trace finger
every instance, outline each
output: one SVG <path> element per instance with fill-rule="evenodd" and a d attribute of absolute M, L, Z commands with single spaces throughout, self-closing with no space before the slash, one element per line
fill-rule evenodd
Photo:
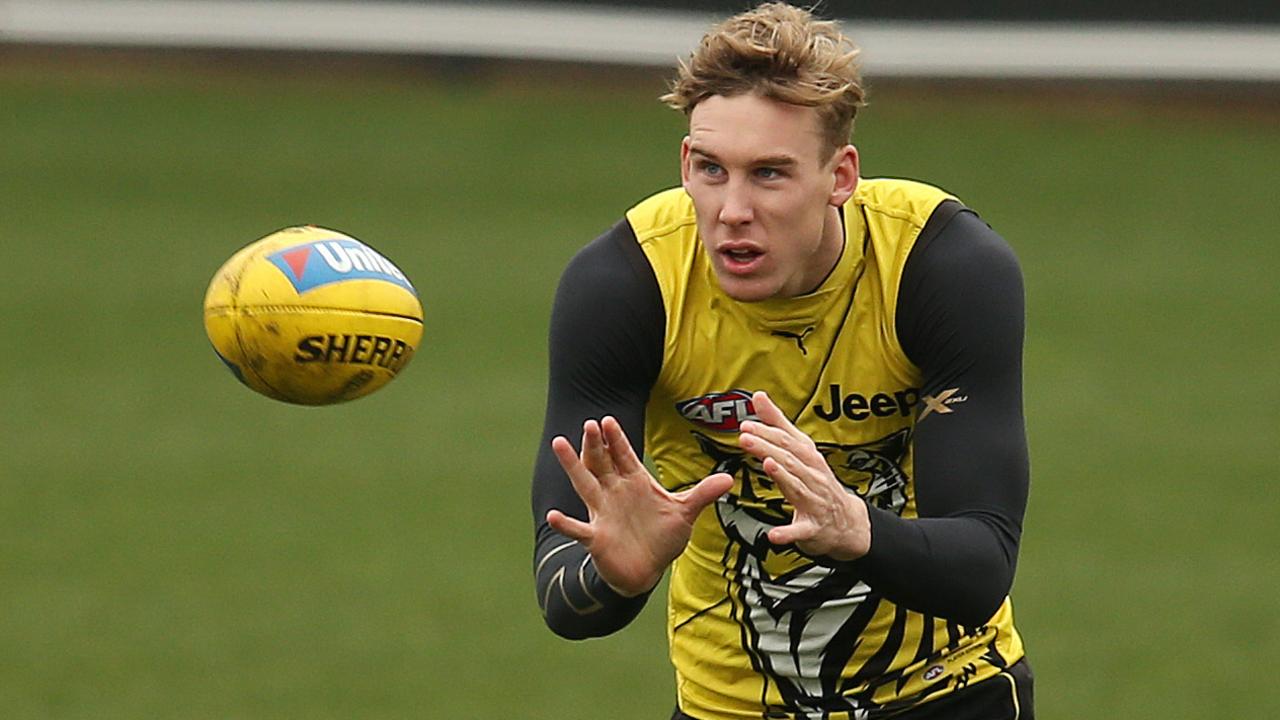
<path fill-rule="evenodd" d="M 781 432 L 773 428 L 773 437 L 768 437 L 756 431 L 767 427 L 755 422 L 755 426 L 751 431 L 743 430 L 739 435 L 739 446 L 749 454 L 761 460 L 771 457 L 780 458 L 784 455 L 793 455 L 789 449 L 784 445 L 785 439 L 776 435 Z"/>
<path fill-rule="evenodd" d="M 796 482 L 806 486 L 821 484 L 826 475 L 822 471 L 827 470 L 824 460 L 822 467 L 813 467 L 800 456 L 787 447 L 777 445 L 755 434 L 745 434 L 740 436 L 740 446 L 751 455 L 763 461 L 771 461 L 780 467 L 785 469 Z"/>
<path fill-rule="evenodd" d="M 568 439 L 562 436 L 558 436 L 552 440 L 553 452 L 567 476 L 575 491 L 588 507 L 594 507 L 598 505 L 601 491 L 599 481 L 584 464 Z"/>
<path fill-rule="evenodd" d="M 769 542 L 776 545 L 788 545 L 809 540 L 816 536 L 817 526 L 809 521 L 802 520 L 786 525 L 778 526 L 770 529 L 767 534 Z"/>
<path fill-rule="evenodd" d="M 582 462 L 598 479 L 616 472 L 613 463 L 609 455 L 600 425 L 596 420 L 588 420 L 584 423 L 581 456 Z"/>
<path fill-rule="evenodd" d="M 777 427 L 758 421 L 743 421 L 740 426 L 740 435 L 749 435 L 757 437 L 779 446 L 786 446 L 792 435 L 787 429 Z"/>
<path fill-rule="evenodd" d="M 595 535 L 591 525 L 566 515 L 560 511 L 554 509 L 547 512 L 546 519 L 549 525 L 559 533 L 588 546 Z"/>
<path fill-rule="evenodd" d="M 643 463 L 635 452 L 620 423 L 613 416 L 606 416 L 601 422 L 601 427 L 603 431 L 608 451 L 614 466 L 620 474 L 629 475 L 645 471 Z"/>
<path fill-rule="evenodd" d="M 764 412 L 756 411 L 759 421 L 745 420 L 740 427 L 741 433 L 761 438 L 791 453 L 804 464 L 825 467 L 826 461 L 808 434 L 797 428 L 763 391 L 757 391 L 753 396 L 753 409 L 761 408 Z"/>
<path fill-rule="evenodd" d="M 766 473 L 777 485 L 785 498 L 795 509 L 800 510 L 813 508 L 819 502 L 819 498 L 800 476 L 794 473 L 773 458 L 766 458 L 762 464 Z"/>
<path fill-rule="evenodd" d="M 733 477 L 726 473 L 716 473 L 705 478 L 692 487 L 673 496 L 685 506 L 689 518 L 696 517 L 705 507 L 719 498 L 732 489 L 734 482 Z"/>
<path fill-rule="evenodd" d="M 752 406 L 757 417 L 765 424 L 781 429 L 790 433 L 794 431 L 798 432 L 792 422 L 764 391 L 756 391 L 752 396 Z"/>

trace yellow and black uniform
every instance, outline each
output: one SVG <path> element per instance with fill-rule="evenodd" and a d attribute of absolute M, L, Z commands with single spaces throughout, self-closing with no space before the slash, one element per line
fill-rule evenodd
<path fill-rule="evenodd" d="M 800 297 L 741 304 L 721 292 L 698 237 L 692 203 L 680 188 L 657 194 L 629 210 L 624 221 L 582 251 L 562 277 L 551 327 L 551 380 L 543 442 L 534 477 L 535 569 L 540 602 L 551 628 L 571 638 L 607 634 L 630 622 L 646 598 L 621 599 L 599 580 L 585 551 L 544 524 L 550 507 L 581 517 L 585 511 L 546 446 L 555 434 L 575 438 L 585 418 L 612 414 L 651 459 L 663 486 L 677 491 L 716 471 L 733 474 L 736 486 L 698 518 L 689 546 L 673 566 L 668 596 L 668 630 L 680 711 L 693 719 L 914 717 L 980 695 L 984 708 L 1007 704 L 1006 717 L 1031 717 L 1029 676 L 1007 596 L 1014 568 L 1029 475 L 1021 408 L 1022 287 L 1020 273 L 1008 245 L 955 199 L 930 186 L 903 180 L 863 180 L 842 213 L 846 243 L 836 267 L 816 290 Z M 846 564 L 767 542 L 767 530 L 790 521 L 791 509 L 755 459 L 737 448 L 737 424 L 752 416 L 750 393 L 762 389 L 813 439 L 842 483 L 867 502 L 872 522 L 872 552 Z"/>

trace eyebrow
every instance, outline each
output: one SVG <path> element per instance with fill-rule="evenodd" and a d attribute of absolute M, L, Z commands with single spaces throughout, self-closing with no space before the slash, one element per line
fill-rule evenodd
<path fill-rule="evenodd" d="M 752 166 L 757 167 L 765 166 L 772 167 L 782 167 L 793 166 L 797 164 L 797 160 L 794 157 L 784 154 L 764 156 L 754 159 L 751 163 Z M 690 153 L 699 155 L 721 164 L 721 160 L 714 153 L 694 145 L 690 145 Z"/>

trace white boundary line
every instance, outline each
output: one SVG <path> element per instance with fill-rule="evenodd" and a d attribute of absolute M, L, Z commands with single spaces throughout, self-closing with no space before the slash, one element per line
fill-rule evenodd
<path fill-rule="evenodd" d="M 449 3 L 208 0 L 0 0 L 0 42 L 115 46 L 312 50 L 449 55 L 669 66 L 692 49 L 713 18 L 705 14 L 546 4 L 472 5 Z M 1280 81 L 1280 27 L 1015 23 L 932 23 L 847 20 L 844 28 L 862 46 L 865 71 L 870 76 L 1073 78 Z"/>

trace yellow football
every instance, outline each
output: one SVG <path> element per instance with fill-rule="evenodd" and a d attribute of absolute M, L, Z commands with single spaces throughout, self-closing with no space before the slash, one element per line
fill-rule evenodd
<path fill-rule="evenodd" d="M 325 405 L 351 400 L 369 394 L 390 382 L 411 360 L 423 335 L 423 310 L 414 287 L 400 269 L 379 252 L 349 235 L 316 226 L 287 227 L 253 242 L 234 254 L 214 275 L 204 299 L 204 327 L 217 354 L 243 384 L 267 397 L 286 402 L 307 405 Z"/>

